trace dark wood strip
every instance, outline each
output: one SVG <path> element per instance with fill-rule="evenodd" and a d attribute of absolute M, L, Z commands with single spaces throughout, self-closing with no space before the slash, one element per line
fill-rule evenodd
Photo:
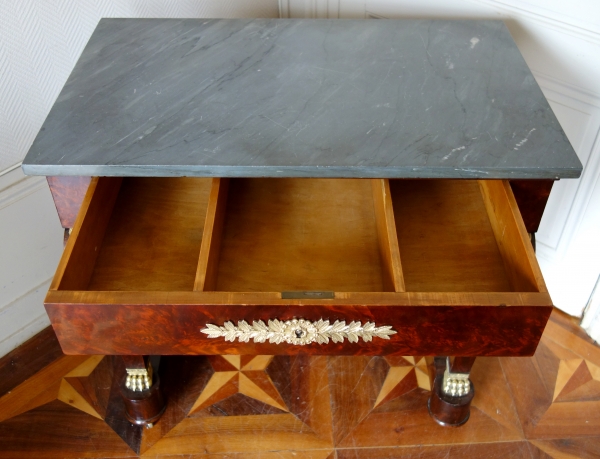
<path fill-rule="evenodd" d="M 123 358 L 107 356 L 106 359 L 110 359 L 113 375 L 110 391 L 109 399 L 106 412 L 105 422 L 136 454 L 140 454 L 140 448 L 144 427 L 132 424 L 126 419 L 125 412 L 125 405 L 122 397 L 120 391 L 121 378 L 114 376 L 125 374 L 125 368 Z"/>
<path fill-rule="evenodd" d="M 533 457 L 548 458 L 572 458 L 576 457 L 582 459 L 592 459 L 600 457 L 600 436 L 594 436 L 590 437 L 582 437 L 542 440 L 530 440 L 530 448 L 540 455 Z"/>
<path fill-rule="evenodd" d="M 87 414 L 58 400 L 55 400 L 44 405 L 10 419 L 0 424 L 0 459 L 59 459 L 129 457 L 136 457 L 133 451 L 101 420 Z"/>
<path fill-rule="evenodd" d="M 547 202 L 550 194 L 551 189 L 555 180 L 511 180 L 510 184 L 526 228 L 529 233 L 533 233 L 537 232 Z"/>
<path fill-rule="evenodd" d="M 526 441 L 507 442 L 457 445 L 428 445 L 405 447 L 373 448 L 337 449 L 337 459 L 394 459 L 398 458 L 415 459 L 440 459 L 466 457 L 473 457 L 495 459 L 493 458 L 502 459 L 510 457 L 517 458 L 528 458 L 533 457 Z"/>
<path fill-rule="evenodd" d="M 21 345 L 0 359 L 0 396 L 5 394 L 63 355 L 62 351 L 53 329 L 49 326 Z"/>
<path fill-rule="evenodd" d="M 125 367 L 129 369 L 146 369 L 146 360 L 144 356 L 138 355 L 124 355 L 120 357 L 122 357 Z"/>
<path fill-rule="evenodd" d="M 470 372 L 475 360 L 475 357 L 456 357 L 452 364 L 451 371 L 455 373 L 470 373 Z"/>

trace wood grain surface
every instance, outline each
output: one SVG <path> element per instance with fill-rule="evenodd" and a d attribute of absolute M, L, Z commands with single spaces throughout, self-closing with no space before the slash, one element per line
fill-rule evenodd
<path fill-rule="evenodd" d="M 406 291 L 398 243 L 393 205 L 390 188 L 389 180 L 385 179 L 375 179 L 371 180 L 373 192 L 373 199 L 380 251 L 381 259 L 385 266 L 384 273 L 384 282 L 387 290 L 402 292 Z"/>
<path fill-rule="evenodd" d="M 76 218 L 84 199 L 92 177 L 72 176 L 48 176 L 47 180 L 61 224 L 65 228 L 71 228 L 75 225 Z"/>
<path fill-rule="evenodd" d="M 62 351 L 59 344 L 55 333 L 51 327 L 47 327 L 32 338 L 0 359 L 0 396 L 5 394 L 19 384 L 24 380 L 29 378 L 62 355 Z"/>
<path fill-rule="evenodd" d="M 547 291 L 543 277 L 516 203 L 514 196 L 507 181 L 479 181 L 480 190 L 487 210 L 491 226 L 493 230 L 508 278 L 514 291 Z"/>
<path fill-rule="evenodd" d="M 423 308 L 414 306 L 306 305 L 295 307 L 284 305 L 240 305 L 100 304 L 71 304 L 47 303 L 46 308 L 64 351 L 69 354 L 135 354 L 148 355 L 193 354 L 291 354 L 298 353 L 328 355 L 408 355 L 412 354 L 480 356 L 485 355 L 508 356 L 532 355 L 541 336 L 552 308 L 548 306 L 501 307 L 497 306 L 432 306 Z M 269 319 L 289 320 L 296 317 L 316 321 L 322 318 L 330 320 L 373 322 L 378 326 L 389 325 L 399 332 L 387 339 L 375 338 L 369 342 L 365 341 L 321 344 L 314 343 L 303 346 L 285 344 L 229 342 L 222 338 L 209 338 L 200 331 L 208 324 L 223 325 L 226 320 L 236 324 L 243 319 L 248 323 L 259 320 L 267 323 Z"/>
<path fill-rule="evenodd" d="M 71 234 L 67 242 L 56 272 L 50 287 L 51 290 L 60 288 L 66 290 L 84 290 L 88 287 L 104 237 L 122 182 L 122 178 L 93 178 L 84 199 Z"/>
<path fill-rule="evenodd" d="M 492 292 L 513 291 L 500 251 L 477 182 L 450 180 L 391 180 L 390 184 L 404 276 L 407 291 L 487 291 Z"/>
<path fill-rule="evenodd" d="M 383 292 L 383 272 L 376 225 L 371 185 L 368 180 L 304 179 L 231 179 L 224 224 L 216 290 L 237 292 L 268 291 L 275 292 L 301 290 L 350 291 Z"/>
<path fill-rule="evenodd" d="M 213 178 L 206 213 L 202 241 L 194 285 L 194 291 L 214 290 L 216 286 L 223 230 L 226 215 L 229 184 L 229 179 L 221 178 Z"/>
<path fill-rule="evenodd" d="M 201 243 L 211 183 L 211 179 L 179 178 L 128 178 L 124 180 L 102 243 L 98 248 L 98 257 L 87 290 L 192 290 Z"/>

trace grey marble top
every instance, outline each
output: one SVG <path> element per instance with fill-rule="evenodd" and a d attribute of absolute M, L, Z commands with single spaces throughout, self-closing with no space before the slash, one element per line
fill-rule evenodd
<path fill-rule="evenodd" d="M 223 19 L 209 20 L 145 19 L 102 19 L 98 25 L 23 162 L 24 173 L 42 175 L 146 176 L 347 177 L 565 178 L 579 176 L 582 166 L 504 24 L 500 21 Z"/>

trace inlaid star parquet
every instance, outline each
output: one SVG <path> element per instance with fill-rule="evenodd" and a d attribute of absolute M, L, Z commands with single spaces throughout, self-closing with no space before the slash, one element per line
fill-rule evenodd
<path fill-rule="evenodd" d="M 77 458 L 172 457 L 226 459 L 267 458 L 362 459 L 476 457 L 555 458 L 600 457 L 600 349 L 555 313 L 533 358 L 479 358 L 471 373 L 476 392 L 469 422 L 459 429 L 441 428 L 430 419 L 425 406 L 431 390 L 431 358 L 404 356 L 371 357 L 245 356 L 164 356 L 157 371 L 169 405 L 161 420 L 150 430 L 126 423 L 115 377 L 124 371 L 120 358 L 95 356 L 62 356 L 0 398 L 0 458 Z"/>
<path fill-rule="evenodd" d="M 273 359 L 273 356 L 245 356 L 234 355 L 230 356 L 212 356 L 208 357 L 214 372 L 201 394 L 190 410 L 190 415 L 204 408 L 213 406 L 215 415 L 256 414 L 253 409 L 256 401 L 261 402 L 266 407 L 261 407 L 263 412 L 274 413 L 282 413 L 288 411 L 287 407 L 269 375 L 265 371 Z M 227 406 L 220 407 L 224 401 L 228 401 Z M 265 411 L 267 407 L 276 409 Z"/>

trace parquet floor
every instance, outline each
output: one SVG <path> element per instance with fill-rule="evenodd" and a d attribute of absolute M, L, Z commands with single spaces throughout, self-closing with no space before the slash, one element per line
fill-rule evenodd
<path fill-rule="evenodd" d="M 32 362 L 36 374 L 28 374 L 23 361 L 4 359 L 0 379 L 0 458 L 121 458 L 138 456 L 152 458 L 248 458 L 373 459 L 406 458 L 600 458 L 600 351 L 570 319 L 555 310 L 534 358 L 479 358 L 471 372 L 476 391 L 469 422 L 461 428 L 443 428 L 431 421 L 425 405 L 430 391 L 431 359 L 420 357 L 298 357 L 265 356 L 163 357 L 159 370 L 168 400 L 167 412 L 152 430 L 133 426 L 123 421 L 121 404 L 112 376 L 122 369 L 117 358 L 97 356 L 85 357 L 64 356 L 52 349 L 37 349 L 44 356 Z M 18 384 L 16 373 L 30 377 Z"/>

